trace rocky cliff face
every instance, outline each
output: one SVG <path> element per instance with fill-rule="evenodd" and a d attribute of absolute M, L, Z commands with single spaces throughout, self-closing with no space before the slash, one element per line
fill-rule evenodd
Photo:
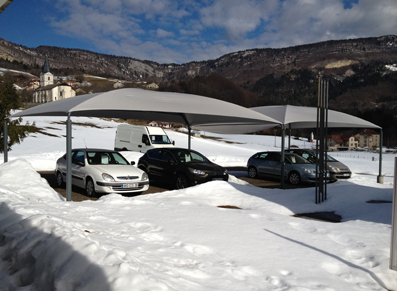
<path fill-rule="evenodd" d="M 206 75 L 210 73 L 216 73 L 223 76 L 237 84 L 253 84 L 264 76 L 273 73 L 277 76 L 281 75 L 293 69 L 309 69 L 315 71 L 321 70 L 333 74 L 339 74 L 347 72 L 352 65 L 377 60 L 388 61 L 397 60 L 397 36 L 384 36 L 378 37 L 323 42 L 279 49 L 254 49 L 227 54 L 217 59 L 183 64 L 161 64 L 149 61 L 143 61 L 127 57 L 119 57 L 111 55 L 106 55 L 78 49 L 68 49 L 56 47 L 42 46 L 35 48 L 29 48 L 0 39 L 0 58 L 21 62 L 30 67 L 42 67 L 46 54 L 50 61 L 51 69 L 74 71 L 91 74 L 112 76 L 128 80 L 150 79 L 157 82 L 165 82 L 195 76 Z"/>

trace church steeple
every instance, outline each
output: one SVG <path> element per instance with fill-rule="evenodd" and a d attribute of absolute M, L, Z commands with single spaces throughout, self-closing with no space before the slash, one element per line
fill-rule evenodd
<path fill-rule="evenodd" d="M 49 60 L 48 62 L 48 58 L 46 55 L 44 64 L 42 70 L 42 71 L 40 74 L 40 87 L 45 87 L 43 86 L 51 85 L 54 83 L 54 79 L 53 75 L 50 71 Z"/>
<path fill-rule="evenodd" d="M 42 71 L 43 74 L 50 72 L 50 68 L 48 58 L 46 54 L 45 60 Z"/>

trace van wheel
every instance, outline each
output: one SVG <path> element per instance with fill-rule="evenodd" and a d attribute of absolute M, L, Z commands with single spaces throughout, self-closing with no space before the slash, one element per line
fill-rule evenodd
<path fill-rule="evenodd" d="M 86 185 L 86 192 L 87 196 L 92 197 L 94 197 L 96 195 L 94 182 L 93 181 L 91 178 L 87 178 Z"/>
<path fill-rule="evenodd" d="M 183 189 L 188 187 L 188 181 L 185 175 L 181 174 L 178 174 L 175 180 L 175 189 Z"/>

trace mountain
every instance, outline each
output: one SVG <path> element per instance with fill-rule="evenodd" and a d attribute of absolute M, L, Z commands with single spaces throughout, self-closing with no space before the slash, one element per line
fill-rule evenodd
<path fill-rule="evenodd" d="M 184 64 L 160 64 L 155 62 L 138 60 L 133 58 L 101 54 L 79 49 L 67 49 L 58 47 L 42 46 L 35 48 L 30 48 L 12 43 L 0 38 L 0 58 L 21 63 L 30 68 L 39 68 L 43 65 L 46 54 L 50 61 L 51 69 L 60 73 L 77 72 L 103 76 L 106 75 L 128 80 L 149 79 L 158 82 L 165 82 L 182 79 L 188 77 L 200 76 L 215 73 L 224 77 L 239 85 L 253 84 L 266 75 L 274 73 L 277 77 L 292 70 L 307 69 L 315 71 L 323 70 L 327 73 L 335 74 L 347 71 L 351 66 L 372 61 L 388 61 L 397 59 L 397 36 L 383 36 L 378 37 L 331 41 L 317 43 L 277 49 L 254 49 L 227 54 L 217 59 L 198 62 L 191 62 Z"/>
<path fill-rule="evenodd" d="M 84 50 L 45 46 L 30 48 L 0 39 L 0 67 L 25 71 L 37 76 L 39 76 L 46 54 L 50 60 L 51 72 L 58 76 L 86 74 L 122 79 L 132 83 L 140 81 L 155 82 L 160 84 L 160 90 L 184 92 L 218 98 L 248 107 L 275 104 L 283 104 L 317 106 L 317 80 L 319 74 L 329 81 L 329 108 L 336 110 L 346 112 L 366 119 L 383 127 L 390 140 L 395 142 L 397 126 L 397 86 L 397 35 L 388 36 L 330 41 L 276 49 L 269 48 L 261 49 L 252 49 L 228 54 L 216 59 L 182 64 L 161 64 L 151 61 L 96 53 Z"/>

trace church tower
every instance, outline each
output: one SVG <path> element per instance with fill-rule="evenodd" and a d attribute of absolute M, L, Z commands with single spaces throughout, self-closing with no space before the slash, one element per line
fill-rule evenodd
<path fill-rule="evenodd" d="M 47 56 L 46 56 L 42 71 L 40 74 L 40 87 L 43 87 L 48 85 L 52 85 L 54 82 L 52 73 L 50 73 L 50 69 L 49 62 Z"/>

